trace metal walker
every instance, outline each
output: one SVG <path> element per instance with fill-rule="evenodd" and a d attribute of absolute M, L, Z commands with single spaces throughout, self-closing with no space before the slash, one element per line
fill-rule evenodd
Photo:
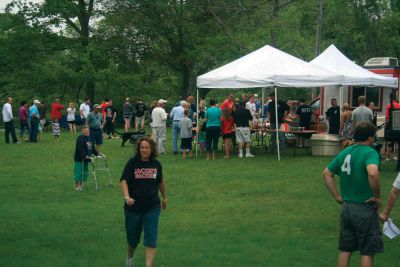
<path fill-rule="evenodd" d="M 84 164 L 82 164 L 82 177 L 86 174 L 88 175 L 93 174 L 96 190 L 97 192 L 99 188 L 98 183 L 96 172 L 101 171 L 107 172 L 107 173 L 109 180 L 109 186 L 113 186 L 106 157 L 104 154 L 100 154 L 102 155 L 95 156 L 93 155 L 91 159 L 90 164 L 92 166 L 91 170 L 89 170 L 86 172 L 84 172 Z"/>

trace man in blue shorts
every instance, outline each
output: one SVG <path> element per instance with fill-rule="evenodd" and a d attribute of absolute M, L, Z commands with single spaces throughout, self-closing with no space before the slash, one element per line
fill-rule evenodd
<path fill-rule="evenodd" d="M 363 122 L 356 127 L 354 137 L 356 143 L 342 151 L 328 166 L 323 173 L 326 185 L 329 191 L 338 203 L 342 205 L 340 220 L 339 254 L 338 267 L 348 267 L 352 253 L 355 251 L 360 251 L 361 257 L 361 267 L 368 267 L 373 266 L 373 260 L 376 253 L 383 252 L 383 248 L 382 233 L 380 229 L 379 217 L 377 212 L 380 200 L 379 156 L 375 150 L 371 147 L 374 142 L 375 128 L 371 123 Z M 338 193 L 334 179 L 335 174 L 340 176 L 340 195 Z"/>
<path fill-rule="evenodd" d="M 88 115 L 86 119 L 86 123 L 90 130 L 90 139 L 92 143 L 95 147 L 96 151 L 101 155 L 101 145 L 103 142 L 102 132 L 103 122 L 103 117 L 101 113 L 101 109 L 100 105 L 96 104 L 95 104 L 93 108 L 93 111 Z"/>

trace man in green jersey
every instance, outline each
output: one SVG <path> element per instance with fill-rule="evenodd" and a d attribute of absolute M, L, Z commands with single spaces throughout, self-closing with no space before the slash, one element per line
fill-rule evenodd
<path fill-rule="evenodd" d="M 366 267 L 373 266 L 373 259 L 375 254 L 383 251 L 382 233 L 380 229 L 379 217 L 377 212 L 380 199 L 379 156 L 375 150 L 371 147 L 374 142 L 375 127 L 371 124 L 366 122 L 358 125 L 355 130 L 354 138 L 356 143 L 342 151 L 328 166 L 323 173 L 326 185 L 331 194 L 339 204 L 342 204 L 340 219 L 339 256 L 338 267 L 348 267 L 351 255 L 355 251 L 360 251 L 361 257 L 361 266 Z M 334 174 L 340 176 L 340 196 L 337 190 L 334 180 Z"/>

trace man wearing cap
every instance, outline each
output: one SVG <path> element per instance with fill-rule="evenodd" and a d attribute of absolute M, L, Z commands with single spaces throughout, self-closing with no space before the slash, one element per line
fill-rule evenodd
<path fill-rule="evenodd" d="M 163 99 L 158 100 L 158 107 L 154 108 L 151 115 L 152 119 L 152 126 L 154 134 L 155 141 L 157 145 L 158 152 L 163 155 L 165 152 L 166 129 L 166 121 L 168 117 L 168 115 L 165 111 L 165 103 L 167 103 L 167 101 Z"/>
<path fill-rule="evenodd" d="M 179 106 L 174 107 L 171 112 L 169 116 L 173 120 L 172 131 L 172 143 L 173 153 L 176 154 L 178 153 L 178 145 L 177 145 L 180 132 L 180 122 L 181 120 L 184 116 L 184 108 L 188 103 L 185 101 L 181 101 Z"/>
<path fill-rule="evenodd" d="M 5 124 L 5 142 L 9 144 L 10 143 L 9 138 L 9 137 L 10 132 L 13 140 L 13 143 L 18 143 L 13 122 L 12 106 L 10 105 L 14 102 L 13 101 L 12 97 L 8 96 L 6 102 L 3 106 L 2 112 L 4 124 Z"/>
<path fill-rule="evenodd" d="M 86 125 L 89 127 L 90 131 L 89 130 L 90 135 L 89 136 L 92 143 L 95 147 L 96 151 L 100 154 L 101 150 L 101 145 L 103 142 L 102 132 L 103 122 L 103 117 L 101 113 L 100 114 L 101 109 L 100 105 L 96 104 L 95 104 L 93 108 L 93 111 L 88 114 L 86 121 Z"/>
<path fill-rule="evenodd" d="M 33 104 L 32 105 L 29 109 L 30 130 L 30 134 L 29 141 L 35 143 L 37 143 L 38 128 L 40 121 L 40 117 L 38 109 L 38 105 L 40 105 L 41 104 L 39 100 L 34 100 Z"/>

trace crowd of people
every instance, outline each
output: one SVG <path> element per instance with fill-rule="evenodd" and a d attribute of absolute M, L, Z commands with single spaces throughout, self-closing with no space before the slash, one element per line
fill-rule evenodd
<path fill-rule="evenodd" d="M 161 164 L 155 157 L 166 152 L 166 121 L 172 119 L 172 151 L 175 155 L 181 152 L 183 158 L 192 157 L 192 142 L 199 142 L 201 150 L 205 150 L 207 159 L 215 159 L 220 136 L 223 140 L 224 158 L 230 159 L 233 140 L 238 143 L 238 158 L 253 157 L 250 150 L 252 129 L 269 126 L 271 130 L 279 128 L 285 123 L 310 130 L 313 111 L 303 98 L 298 101 L 275 101 L 275 95 L 271 94 L 263 107 L 256 95 L 242 95 L 241 99 L 236 98 L 231 94 L 219 105 L 215 99 L 210 99 L 207 104 L 202 97 L 198 110 L 191 95 L 185 100 L 179 99 L 170 112 L 166 111 L 166 100 L 153 101 L 149 110 L 139 98 L 134 108 L 127 97 L 122 109 L 126 133 L 130 131 L 130 122 L 135 115 L 135 130 L 145 128 L 145 113 L 148 109 L 152 136 L 140 138 L 135 145 L 135 154 L 126 164 L 120 179 L 124 202 L 125 224 L 128 247 L 127 251 L 126 266 L 133 266 L 133 257 L 143 231 L 144 232 L 145 262 L 146 266 L 152 266 L 156 253 L 159 217 L 161 209 L 167 208 L 166 184 Z M 351 111 L 348 103 L 344 103 L 341 111 L 335 99 L 331 99 L 331 106 L 325 114 L 329 123 L 329 134 L 341 135 L 344 148 L 326 168 L 323 173 L 324 179 L 329 192 L 342 207 L 340 219 L 339 255 L 338 266 L 348 266 L 353 251 L 361 251 L 361 266 L 372 266 L 375 253 L 383 252 L 383 243 L 379 220 L 386 221 L 400 192 L 400 174 L 396 179 L 383 212 L 380 212 L 379 154 L 375 148 L 377 116 L 372 102 L 366 106 L 366 98 L 361 95 L 358 99 L 358 107 Z M 88 179 L 88 164 L 96 157 L 105 156 L 100 152 L 104 135 L 112 139 L 115 131 L 116 110 L 111 99 L 106 99 L 100 104 L 91 105 L 88 98 L 79 106 L 79 115 L 82 134 L 77 137 L 74 161 L 75 190 L 82 191 L 82 183 Z M 21 102 L 19 111 L 21 139 L 26 131 L 30 142 L 37 142 L 40 138 L 40 134 L 48 123 L 46 104 L 35 99 L 29 109 L 26 101 Z M 14 143 L 18 143 L 13 122 L 12 97 L 7 97 L 2 112 L 5 129 L 6 143 L 10 143 L 9 135 Z M 52 132 L 56 139 L 60 136 L 60 123 L 65 106 L 61 104 L 58 98 L 51 105 Z M 70 102 L 66 111 L 66 120 L 71 133 L 75 134 L 77 130 L 76 125 L 77 112 L 75 104 Z M 391 124 L 391 109 L 400 109 L 400 105 L 393 98 L 386 108 L 386 124 Z M 285 136 L 271 134 L 272 144 L 278 140 L 284 149 Z M 335 175 L 340 176 L 340 195 L 333 180 Z"/>

